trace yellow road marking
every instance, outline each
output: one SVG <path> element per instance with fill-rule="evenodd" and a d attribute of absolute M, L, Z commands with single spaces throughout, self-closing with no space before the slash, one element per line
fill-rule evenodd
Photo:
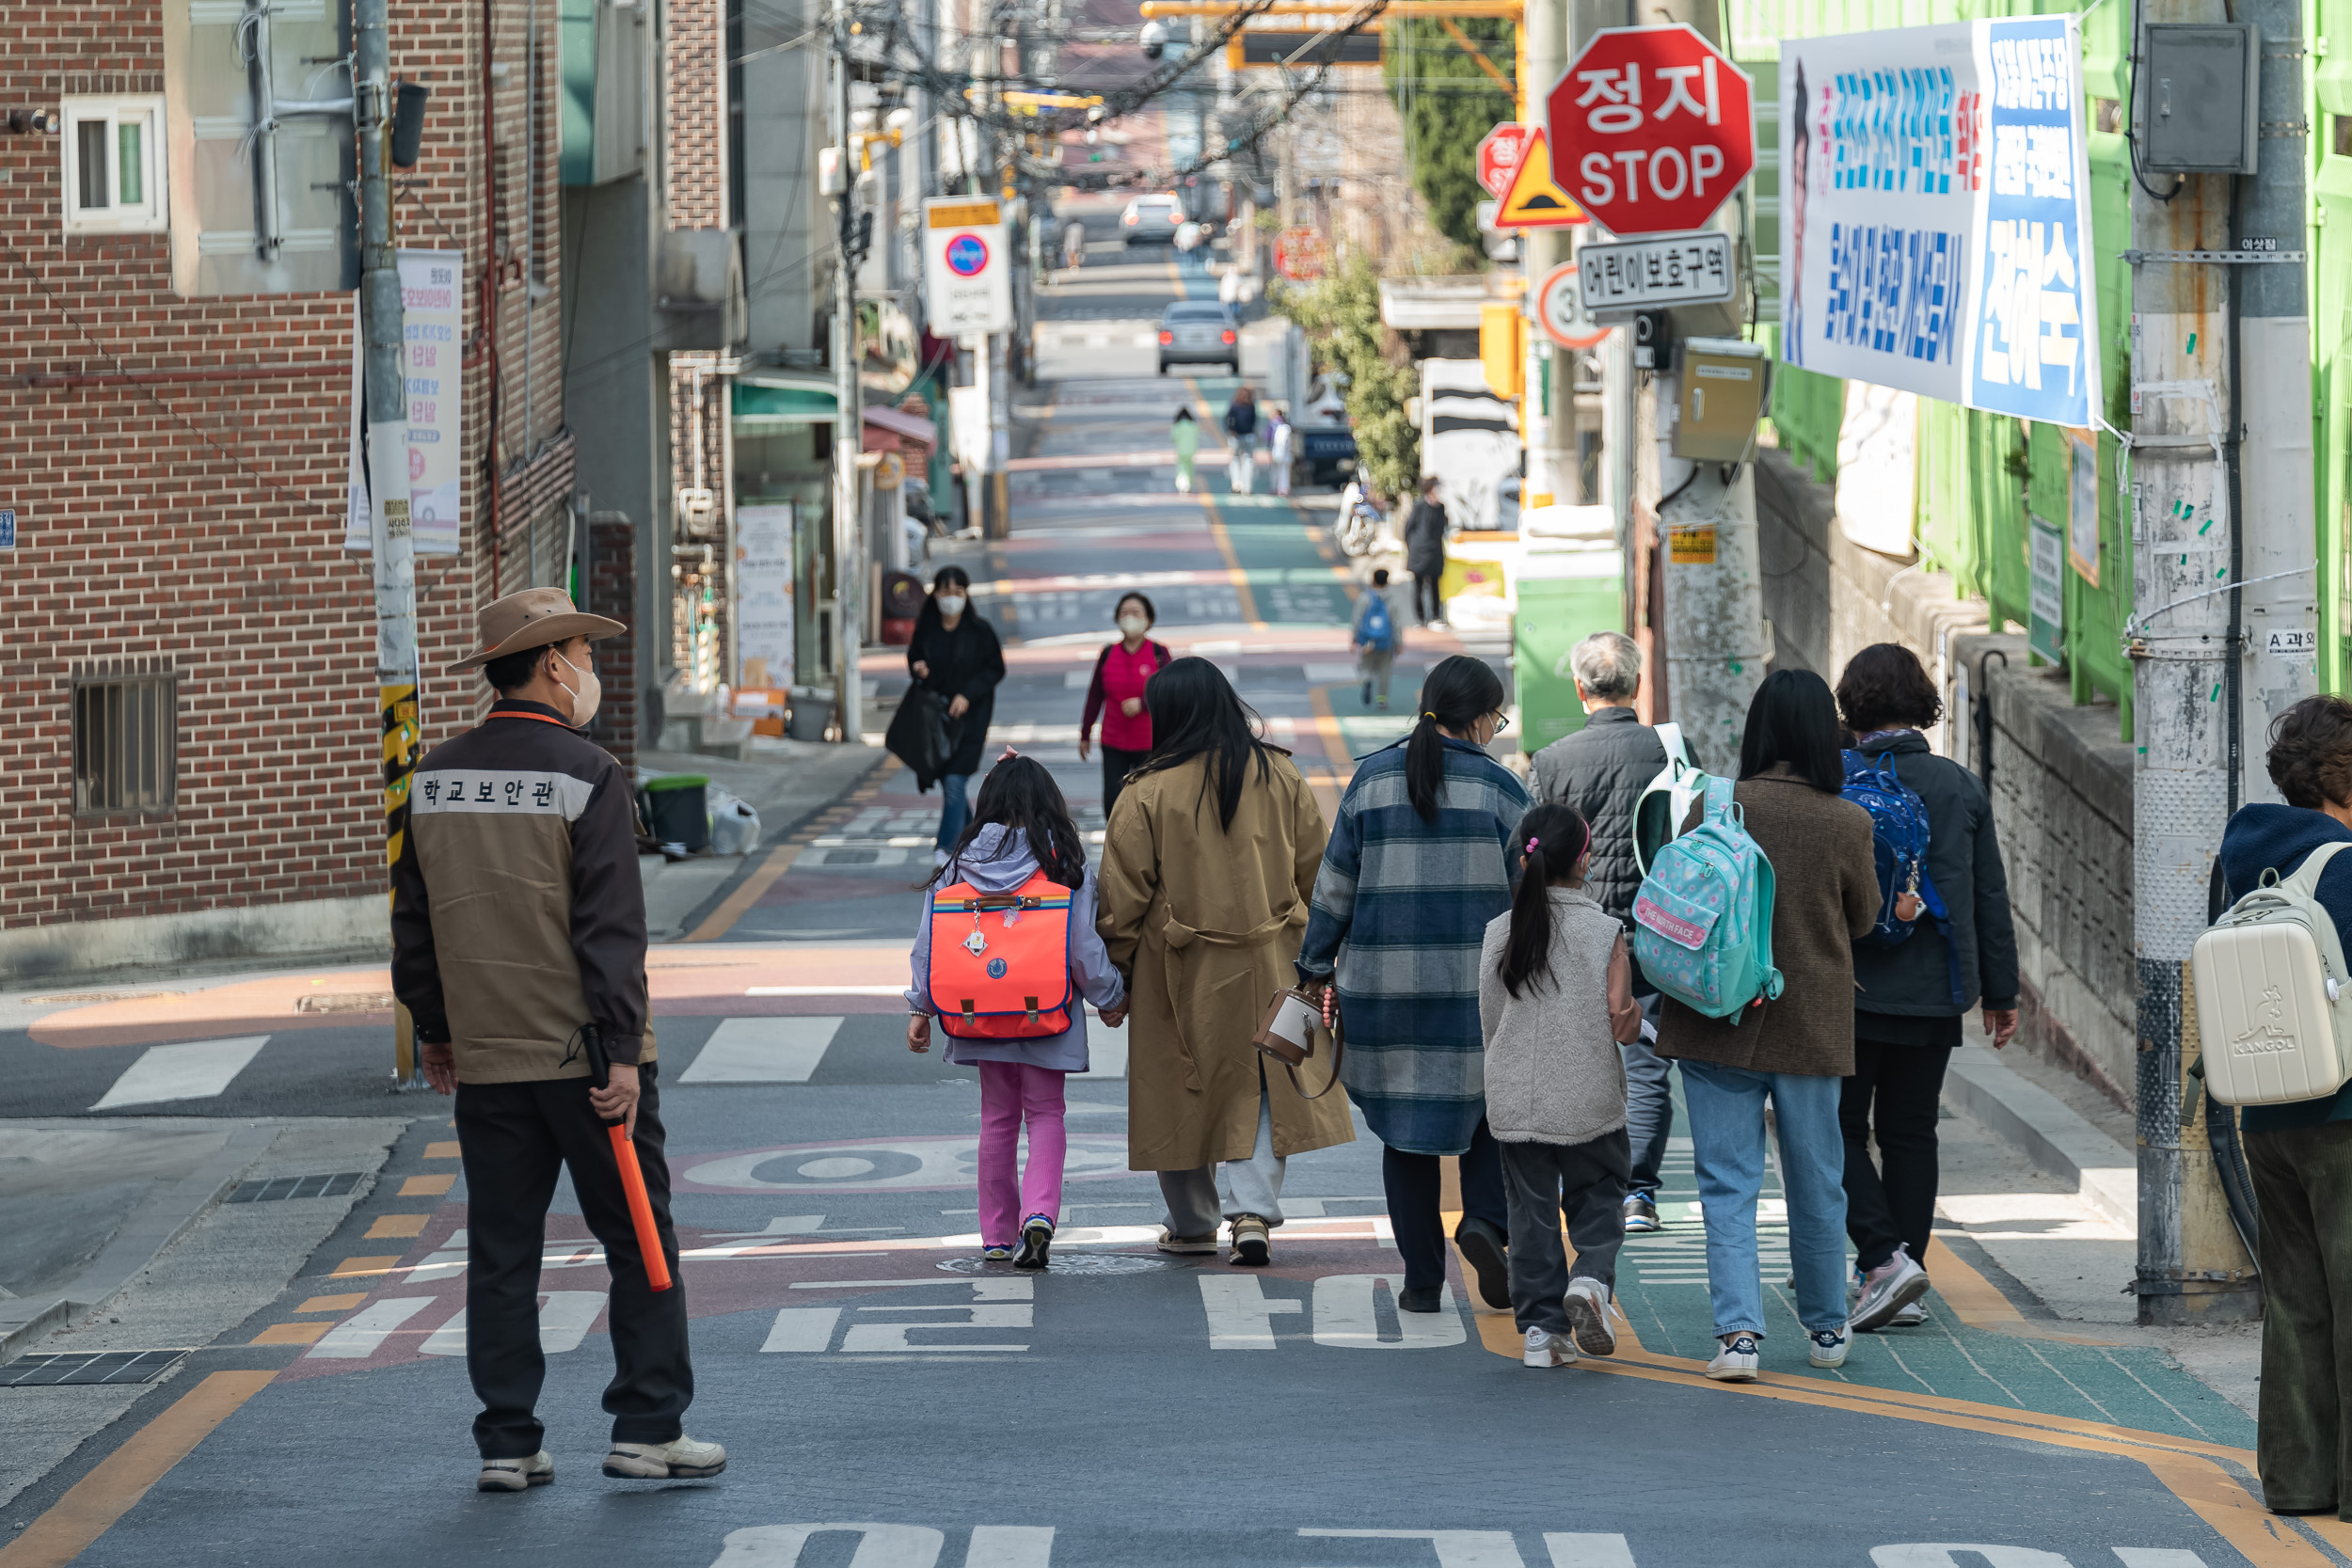
<path fill-rule="evenodd" d="M 355 1309 L 366 1300 L 365 1291 L 310 1297 L 294 1310 L 298 1313 L 343 1312 Z"/>
<path fill-rule="evenodd" d="M 1343 734 L 1323 685 L 1310 686 L 1309 694 L 1315 728 L 1332 772 L 1327 781 L 1321 779 L 1309 780 L 1326 805 L 1327 820 L 1335 820 L 1345 782 L 1352 778 L 1353 760 L 1349 755 Z"/>
<path fill-rule="evenodd" d="M 1927 1264 L 1938 1293 L 1966 1325 L 2013 1336 L 2088 1345 L 2111 1345 L 2117 1341 L 2060 1331 L 2024 1317 L 2000 1291 L 1936 1237 L 1930 1237 Z"/>
<path fill-rule="evenodd" d="M 102 1461 L 0 1553 L 0 1568 L 62 1568 L 81 1555 L 221 1422 L 270 1382 L 274 1374 L 266 1371 L 230 1371 L 211 1374 Z"/>
<path fill-rule="evenodd" d="M 405 1180 L 398 1195 L 404 1197 L 424 1196 L 445 1196 L 451 1191 L 456 1177 L 452 1174 L 412 1176 Z"/>
<path fill-rule="evenodd" d="M 380 1275 L 390 1272 L 400 1261 L 399 1254 L 380 1256 L 361 1256 L 348 1258 L 330 1274 L 329 1278 L 353 1278 Z"/>
<path fill-rule="evenodd" d="M 333 1326 L 333 1323 L 322 1322 L 294 1322 L 276 1323 L 265 1328 L 249 1342 L 255 1345 L 313 1344 Z"/>
<path fill-rule="evenodd" d="M 797 860 L 803 847 L 795 842 L 775 846 L 761 863 L 685 941 L 691 942 L 713 941 L 722 936 L 779 880 Z"/>
<path fill-rule="evenodd" d="M 423 1157 L 429 1159 L 455 1159 L 461 1157 L 461 1145 L 455 1140 L 430 1142 L 425 1148 Z"/>
<path fill-rule="evenodd" d="M 1242 567 L 1226 528 L 1209 494 L 1203 489 L 1196 489 L 1193 494 L 1202 506 L 1214 542 L 1226 564 L 1228 578 L 1236 591 L 1242 619 L 1254 630 L 1267 630 L 1267 624 L 1260 616 L 1248 575 Z M 1184 383 L 1188 393 L 1197 400 L 1203 396 L 1196 378 L 1186 377 Z"/>
<path fill-rule="evenodd" d="M 379 1217 L 365 1234 L 365 1239 L 410 1238 L 420 1234 L 429 1216 L 422 1214 L 388 1214 Z"/>

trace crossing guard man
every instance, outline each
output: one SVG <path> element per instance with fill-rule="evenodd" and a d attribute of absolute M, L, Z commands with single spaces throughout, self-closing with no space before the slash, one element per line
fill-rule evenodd
<path fill-rule="evenodd" d="M 602 1402 L 614 1422 L 604 1474 L 635 1479 L 714 1476 L 726 1466 L 723 1448 L 685 1436 L 681 1421 L 693 1391 L 683 1284 L 654 1292 L 640 1253 L 604 1117 L 627 1118 L 674 1279 L 677 1272 L 645 973 L 647 928 L 636 847 L 632 780 L 616 759 L 578 732 L 594 718 L 601 693 L 588 643 L 624 632 L 621 623 L 578 611 L 562 590 L 541 587 L 504 596 L 478 611 L 479 650 L 445 673 L 481 670 L 499 695 L 481 725 L 437 747 L 412 775 L 409 823 L 393 874 L 394 991 L 415 1019 L 425 1077 L 439 1094 L 453 1092 L 468 1196 L 467 1367 L 483 1408 L 472 1428 L 483 1461 L 478 1489 L 521 1491 L 554 1480 L 534 1406 L 545 1376 L 536 1310 L 545 1221 L 561 1166 L 568 1169 L 587 1224 L 604 1248 L 612 1278 L 608 1314 L 616 1370 Z M 587 1042 L 594 1030 L 611 1064 L 608 1087 L 594 1089 Z"/>

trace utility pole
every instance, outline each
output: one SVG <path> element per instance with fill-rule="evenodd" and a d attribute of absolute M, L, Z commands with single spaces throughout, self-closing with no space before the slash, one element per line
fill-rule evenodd
<path fill-rule="evenodd" d="M 2300 11 L 2294 5 L 2262 0 L 2234 13 L 2256 26 L 2249 46 L 2261 50 L 2256 175 L 2139 173 L 2132 192 L 2131 458 L 2135 613 L 2129 627 L 2137 728 L 2134 834 L 2138 1056 L 2138 1320 L 2161 1325 L 2257 1317 L 2261 1301 L 2248 1253 L 2233 1226 L 2208 1129 L 2234 1127 L 2233 1113 L 2213 1106 L 2202 1120 L 2183 1117 L 2188 1069 L 2201 1048 L 2186 960 L 2209 913 L 2214 856 L 2229 816 L 2247 799 L 2277 799 L 2256 756 L 2271 716 L 2313 689 L 2316 644 L 2309 323 L 2306 301 Z M 2219 0 L 2145 0 L 2146 24 L 2222 24 Z M 2149 31 L 2133 40 L 2142 82 L 2134 112 L 2143 164 L 2163 154 L 2150 144 Z M 2183 251 L 2238 256 L 2242 240 L 2271 261 L 2178 260 Z"/>
<path fill-rule="evenodd" d="M 849 20 L 846 0 L 836 4 L 834 30 L 836 145 L 841 160 L 842 190 L 837 201 L 834 318 L 831 342 L 835 378 L 836 414 L 834 446 L 836 714 L 844 743 L 858 744 L 863 733 L 860 659 L 866 568 L 860 490 L 859 458 L 862 449 L 862 385 L 859 372 L 861 355 L 855 303 L 855 240 L 859 170 L 852 151 Z"/>
<path fill-rule="evenodd" d="M 409 789 L 420 735 L 413 541 L 409 516 L 405 318 L 391 210 L 389 133 L 391 109 L 388 0 L 356 0 L 354 80 L 362 257 L 360 312 L 365 341 L 364 385 L 372 549 L 376 617 L 376 651 L 388 870 L 402 852 L 408 817 Z M 395 1079 L 402 1087 L 414 1086 L 419 1077 L 413 1023 L 403 1007 L 395 1015 Z"/>
<path fill-rule="evenodd" d="M 1558 348 L 1541 330 L 1531 332 L 1520 413 L 1527 452 L 1522 502 L 1531 507 L 1581 501 L 1574 458 L 1574 355 Z M 1518 119 L 1548 134 L 1546 101 L 1550 88 L 1565 71 L 1568 61 L 1568 0 L 1527 0 L 1522 23 L 1524 80 L 1519 83 Z M 1571 258 L 1571 230 L 1547 227 L 1521 230 L 1526 289 L 1523 298 L 1527 312 L 1534 310 L 1542 278 Z"/>

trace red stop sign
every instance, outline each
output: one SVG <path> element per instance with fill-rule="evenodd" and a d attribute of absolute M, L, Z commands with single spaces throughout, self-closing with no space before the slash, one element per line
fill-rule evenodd
<path fill-rule="evenodd" d="M 1532 135 L 1532 129 L 1523 123 L 1505 121 L 1497 124 L 1479 143 L 1476 151 L 1476 179 L 1490 196 L 1500 198 L 1503 194 Z"/>
<path fill-rule="evenodd" d="M 1555 180 L 1597 221 L 1616 234 L 1634 235 L 1692 230 L 1703 225 L 1755 166 L 1750 77 L 1686 24 L 1606 29 L 1594 36 L 1547 99 Z"/>

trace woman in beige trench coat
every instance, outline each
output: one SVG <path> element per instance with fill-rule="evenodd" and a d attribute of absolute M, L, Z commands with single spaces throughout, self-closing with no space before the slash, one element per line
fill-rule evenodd
<path fill-rule="evenodd" d="M 1098 892 L 1098 928 L 1130 989 L 1129 1138 L 1131 1169 L 1157 1171 L 1169 1216 L 1158 1245 L 1174 1253 L 1214 1253 L 1220 1217 L 1232 1223 L 1232 1263 L 1266 1263 L 1288 1155 L 1353 1141 L 1344 1095 L 1304 1098 L 1279 1065 L 1270 1071 L 1251 1040 L 1276 992 L 1290 984 L 1327 832 L 1319 805 L 1286 752 L 1255 737 L 1247 710 L 1215 664 L 1187 657 L 1163 667 L 1146 687 L 1154 751 L 1121 793 L 1107 825 Z M 1310 1093 L 1322 1090 L 1331 1065 L 1320 1057 L 1299 1070 Z"/>

